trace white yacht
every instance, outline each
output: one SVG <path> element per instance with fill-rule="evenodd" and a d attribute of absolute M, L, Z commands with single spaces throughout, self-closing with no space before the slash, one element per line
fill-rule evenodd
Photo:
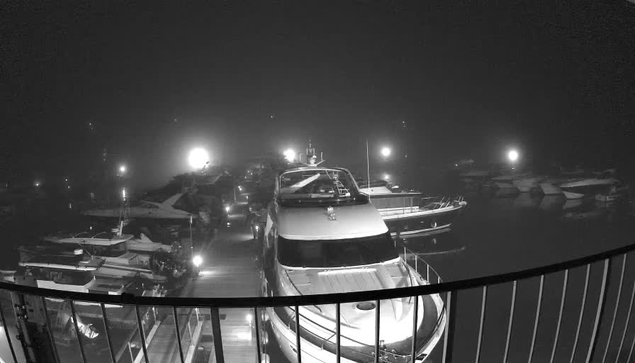
<path fill-rule="evenodd" d="M 400 258 L 391 235 L 381 216 L 370 202 L 367 195 L 360 193 L 350 173 L 346 169 L 321 167 L 301 167 L 282 172 L 276 179 L 274 200 L 269 207 L 264 242 L 264 274 L 263 293 L 268 296 L 326 294 L 417 286 L 430 283 Z M 437 294 L 420 297 L 418 304 L 416 357 L 411 357 L 414 299 L 406 298 L 381 301 L 379 307 L 372 301 L 342 304 L 340 312 L 341 328 L 341 354 L 343 362 L 364 362 L 372 360 L 375 347 L 375 320 L 376 308 L 381 312 L 380 352 L 382 361 L 409 362 L 427 357 L 439 340 L 445 325 L 445 315 L 442 298 Z M 336 342 L 336 314 L 334 305 L 302 306 L 297 312 L 293 307 L 268 308 L 267 312 L 279 346 L 289 360 L 295 361 L 297 352 L 295 318 L 299 312 L 302 362 L 330 362 L 335 360 Z"/>
<path fill-rule="evenodd" d="M 580 199 L 589 196 L 594 196 L 599 193 L 606 192 L 614 185 L 618 184 L 618 180 L 614 177 L 615 173 L 615 169 L 609 169 L 594 177 L 565 183 L 560 185 L 563 193 L 567 199 Z"/>
<path fill-rule="evenodd" d="M 444 196 L 424 197 L 421 192 L 393 192 L 393 188 L 389 188 L 387 181 L 378 181 L 359 189 L 361 193 L 369 195 L 372 204 L 376 207 L 393 236 L 430 233 L 437 230 L 448 229 L 460 213 L 467 203 L 462 196 Z"/>
<path fill-rule="evenodd" d="M 164 202 L 141 201 L 132 205 L 124 207 L 128 218 L 133 219 L 147 219 L 170 220 L 179 220 L 186 221 L 193 218 L 193 214 L 187 211 L 179 209 L 175 207 L 184 195 L 183 193 L 178 193 L 163 201 Z M 82 212 L 83 215 L 100 218 L 120 218 L 124 211 L 121 206 L 115 208 L 93 209 Z"/>

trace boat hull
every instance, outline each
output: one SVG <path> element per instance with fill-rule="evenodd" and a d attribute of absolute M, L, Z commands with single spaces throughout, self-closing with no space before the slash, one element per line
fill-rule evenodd
<path fill-rule="evenodd" d="M 549 182 L 539 183 L 540 188 L 542 191 L 544 195 L 558 195 L 562 193 L 562 190 L 557 186 L 552 183 Z"/>
<path fill-rule="evenodd" d="M 564 196 L 569 200 L 572 200 L 581 199 L 585 197 L 585 194 L 572 192 L 568 191 L 563 191 Z"/>
<path fill-rule="evenodd" d="M 316 325 L 306 315 L 300 307 L 300 345 L 302 352 L 302 362 L 313 362 L 317 363 L 332 362 L 336 360 L 336 338 L 331 328 Z M 417 355 L 418 359 L 428 356 L 441 337 L 445 323 L 445 313 L 443 312 L 442 301 L 438 294 L 421 296 L 419 300 L 419 312 L 423 311 L 423 316 L 417 332 Z M 269 316 L 272 329 L 279 347 L 290 362 L 297 362 L 295 316 L 292 309 L 283 307 L 267 308 L 267 315 Z M 354 336 L 346 337 L 342 331 L 340 352 L 342 362 L 368 362 L 373 360 L 374 345 L 359 345 Z M 394 362 L 409 361 L 410 355 L 412 344 L 411 339 L 405 339 L 404 341 L 388 344 L 384 352 L 385 362 Z M 320 332 L 330 331 L 328 339 L 319 338 Z M 412 330 L 412 323 L 411 319 L 407 321 L 403 329 Z M 388 352 L 395 351 L 395 356 Z"/>
<path fill-rule="evenodd" d="M 495 185 L 500 189 L 516 189 L 516 186 L 512 185 L 514 184 L 510 182 L 494 182 Z"/>
<path fill-rule="evenodd" d="M 393 236 L 402 235 L 421 234 L 449 228 L 459 215 L 463 206 L 452 206 L 452 207 L 434 210 L 413 212 L 395 215 L 388 215 L 387 211 L 379 210 L 390 232 Z"/>

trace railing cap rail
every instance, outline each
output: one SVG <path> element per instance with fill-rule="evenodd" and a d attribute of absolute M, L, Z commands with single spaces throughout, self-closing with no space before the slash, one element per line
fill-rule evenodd
<path fill-rule="evenodd" d="M 261 307 L 319 305 L 325 304 L 346 303 L 370 300 L 380 300 L 441 293 L 458 290 L 462 290 L 522 280 L 583 266 L 630 252 L 635 250 L 635 243 L 610 250 L 566 261 L 519 271 L 501 274 L 421 286 L 334 294 L 327 294 L 296 296 L 252 297 L 155 297 L 137 296 L 128 294 L 118 295 L 105 295 L 47 289 L 4 282 L 0 282 L 0 289 L 21 293 L 51 298 L 110 304 L 125 304 L 167 306 L 214 307 Z"/>

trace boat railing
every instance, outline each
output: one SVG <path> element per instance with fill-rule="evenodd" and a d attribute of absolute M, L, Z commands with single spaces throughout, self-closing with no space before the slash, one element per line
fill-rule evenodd
<path fill-rule="evenodd" d="M 0 358 L 6 362 L 124 362 L 123 357 L 141 357 L 141 362 L 191 362 L 201 346 L 201 336 L 207 336 L 205 342 L 213 347 L 215 361 L 220 363 L 232 361 L 232 350 L 240 349 L 243 361 L 274 362 L 282 361 L 274 348 L 277 343 L 271 331 L 271 323 L 263 313 L 267 307 L 286 307 L 297 311 L 300 306 L 314 305 L 334 310 L 337 330 L 329 340 L 335 347 L 334 361 L 338 361 L 348 342 L 339 329 L 346 323 L 340 310 L 362 302 L 371 302 L 380 307 L 383 300 L 413 298 L 422 302 L 422 296 L 439 294 L 444 300 L 445 316 L 443 334 L 430 359 L 436 362 L 487 362 L 492 361 L 563 362 L 631 362 L 635 348 L 635 328 L 632 315 L 635 296 L 635 267 L 633 255 L 635 243 L 606 251 L 557 263 L 502 274 L 445 282 L 434 269 L 421 266 L 422 260 L 406 249 L 405 260 L 429 280 L 434 283 L 411 287 L 320 295 L 220 298 L 199 297 L 193 298 L 94 294 L 46 289 L 0 282 Z M 368 311 L 375 316 L 373 362 L 392 362 L 382 351 L 382 341 L 396 334 L 378 307 Z M 300 337 L 300 329 L 295 329 L 290 344 L 299 362 L 308 360 L 307 342 Z M 239 339 L 231 335 L 233 322 L 240 320 L 246 324 L 245 315 L 250 316 L 248 336 Z M 160 340 L 164 330 L 154 329 L 155 321 L 165 321 L 171 317 L 180 324 L 160 324 L 179 339 Z M 416 313 L 409 336 L 413 351 L 419 353 L 421 339 L 415 325 Z M 70 319 L 62 319 L 52 306 L 60 301 L 68 302 Z M 294 317 L 296 328 L 311 324 L 297 313 Z M 168 348 L 177 353 L 169 359 L 158 358 Z M 156 313 L 148 313 L 153 306 Z M 252 358 L 244 358 L 248 352 Z"/>

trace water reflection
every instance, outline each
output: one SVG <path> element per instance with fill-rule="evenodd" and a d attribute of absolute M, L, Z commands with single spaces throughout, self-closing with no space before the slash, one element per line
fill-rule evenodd
<path fill-rule="evenodd" d="M 518 195 L 514 201 L 514 207 L 517 208 L 534 208 L 538 206 L 541 200 L 541 198 L 539 197 L 533 196 L 529 193 L 522 193 Z"/>
<path fill-rule="evenodd" d="M 539 207 L 541 210 L 548 211 L 555 211 L 560 210 L 565 202 L 565 198 L 563 196 L 555 195 L 552 195 L 548 196 L 544 196 L 540 201 Z"/>
<path fill-rule="evenodd" d="M 454 233 L 449 228 L 430 234 L 404 237 L 398 239 L 398 242 L 403 244 L 410 250 L 420 255 L 435 255 L 460 252 L 466 248 L 466 247 Z"/>

